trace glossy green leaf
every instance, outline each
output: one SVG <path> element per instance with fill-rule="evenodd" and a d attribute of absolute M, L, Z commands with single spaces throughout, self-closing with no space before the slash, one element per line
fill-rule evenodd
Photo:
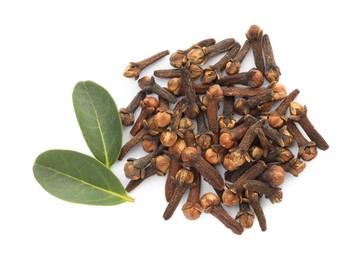
<path fill-rule="evenodd" d="M 94 156 L 109 168 L 118 158 L 122 144 L 122 127 L 117 108 L 113 99 L 106 89 L 91 81 L 80 81 L 74 88 L 72 97 L 73 99 L 73 104 L 77 119 L 83 135 L 88 146 Z"/>
<path fill-rule="evenodd" d="M 49 150 L 39 155 L 35 161 L 33 168 L 34 176 L 41 186 L 48 192 L 54 196 L 66 201 L 77 203 L 93 205 L 114 205 L 126 202 L 134 202 L 133 198 L 129 197 L 119 179 L 115 176 L 113 172 L 100 162 L 94 158 L 78 152 L 67 150 Z"/>

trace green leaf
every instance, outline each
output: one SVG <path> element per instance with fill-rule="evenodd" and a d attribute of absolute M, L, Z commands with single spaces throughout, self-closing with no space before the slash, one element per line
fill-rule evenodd
<path fill-rule="evenodd" d="M 113 99 L 106 89 L 91 81 L 80 81 L 74 88 L 72 97 L 73 99 L 73 104 L 77 119 L 83 135 L 88 146 L 94 156 L 108 167 L 108 168 L 115 163 L 119 156 L 122 144 L 122 126 L 116 105 Z"/>
<path fill-rule="evenodd" d="M 129 197 L 119 179 L 115 176 L 113 172 L 100 162 L 94 158 L 78 152 L 67 150 L 49 150 L 39 155 L 35 161 L 33 168 L 34 176 L 41 186 L 48 192 L 54 196 L 66 201 L 77 203 L 93 205 L 114 205 L 126 202 L 134 202 L 133 198 Z"/>

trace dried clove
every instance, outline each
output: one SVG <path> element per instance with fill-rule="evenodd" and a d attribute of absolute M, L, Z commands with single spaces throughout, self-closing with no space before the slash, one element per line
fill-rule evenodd
<path fill-rule="evenodd" d="M 268 34 L 264 34 L 262 38 L 262 47 L 265 58 L 265 76 L 266 78 L 269 82 L 278 81 L 281 74 L 279 67 L 277 66 L 274 58 L 273 51 L 269 38 Z"/>
<path fill-rule="evenodd" d="M 138 84 L 141 89 L 147 93 L 152 93 L 156 94 L 165 99 L 169 102 L 173 104 L 177 102 L 177 97 L 172 94 L 165 89 L 158 85 L 155 81 L 154 77 L 150 77 L 146 76 L 138 80 Z"/>
<path fill-rule="evenodd" d="M 292 120 L 288 120 L 286 123 L 288 131 L 292 134 L 298 146 L 298 156 L 304 160 L 305 161 L 309 161 L 316 157 L 317 155 L 317 150 L 316 143 L 312 141 L 310 142 L 304 137 L 295 124 Z"/>
<path fill-rule="evenodd" d="M 229 129 L 233 129 L 237 120 L 236 119 L 233 115 L 234 115 L 234 108 L 233 110 L 235 98 L 234 96 L 224 96 L 223 101 L 224 99 L 223 106 L 223 112 L 220 116 L 219 121 L 219 125 L 220 129 L 226 128 Z"/>
<path fill-rule="evenodd" d="M 239 203 L 239 211 L 236 216 L 236 220 L 237 218 L 239 221 L 239 222 L 243 228 L 250 228 L 253 226 L 254 220 L 254 214 L 250 207 L 249 203 L 242 201 L 243 202 Z"/>
<path fill-rule="evenodd" d="M 185 204 L 183 205 L 182 210 L 185 217 L 190 220 L 194 220 L 198 219 L 202 212 L 202 208 L 199 202 L 200 197 L 201 181 L 201 176 L 199 172 L 194 168 L 190 167 L 192 168 L 190 169 L 193 173 L 194 177 L 193 186 L 191 187 L 190 188 L 187 200 Z"/>
<path fill-rule="evenodd" d="M 292 102 L 291 101 L 290 106 L 291 119 L 297 122 L 298 122 L 310 139 L 316 143 L 316 146 L 322 150 L 326 150 L 330 147 L 329 146 L 325 140 L 319 133 L 315 128 L 307 116 L 307 108 L 296 102 Z"/>
<path fill-rule="evenodd" d="M 158 53 L 150 57 L 138 62 L 130 62 L 123 74 L 126 77 L 130 78 L 134 77 L 137 80 L 139 77 L 140 73 L 144 68 L 157 61 L 163 57 L 169 54 L 169 51 L 167 50 Z"/>
<path fill-rule="evenodd" d="M 296 98 L 300 91 L 296 89 L 291 92 L 290 92 L 288 96 L 284 98 L 284 99 L 277 108 L 268 115 L 268 122 L 271 127 L 276 129 L 280 128 L 284 125 L 287 120 L 287 118 L 285 114 L 291 102 Z"/>
<path fill-rule="evenodd" d="M 268 165 L 267 168 L 257 179 L 263 182 L 268 184 L 272 187 L 276 187 L 281 185 L 284 182 L 285 178 L 285 172 L 284 168 L 278 165 L 271 164 L 273 165 Z"/>
<path fill-rule="evenodd" d="M 219 126 L 218 121 L 218 111 L 219 105 L 223 98 L 223 92 L 219 85 L 215 84 L 216 85 L 211 86 L 207 92 L 206 95 L 208 101 L 207 104 L 207 115 L 208 123 L 210 131 L 214 134 L 213 137 L 213 143 L 218 143 Z"/>
<path fill-rule="evenodd" d="M 235 234 L 241 235 L 243 232 L 243 227 L 224 210 L 220 204 L 220 198 L 218 197 L 213 193 L 206 193 L 201 197 L 200 202 L 201 205 L 205 213 L 210 213 L 214 216 L 220 221 L 228 228 L 232 230 Z"/>
<path fill-rule="evenodd" d="M 122 108 L 119 110 L 119 114 L 123 125 L 126 126 L 128 126 L 133 125 L 134 121 L 134 114 L 137 109 L 140 105 L 140 102 L 146 97 L 146 93 L 142 90 L 140 91 L 139 91 L 126 108 Z"/>
<path fill-rule="evenodd" d="M 274 188 L 267 184 L 263 182 L 256 180 L 247 180 L 245 184 L 244 183 L 244 188 L 249 191 L 251 191 L 263 194 L 273 203 L 278 203 L 282 201 L 283 193 L 282 195 L 282 190 L 279 188 Z"/>
<path fill-rule="evenodd" d="M 248 53 L 251 46 L 249 41 L 247 40 L 246 39 L 242 47 L 235 57 L 230 60 L 226 65 L 226 72 L 228 75 L 232 75 L 238 73 L 241 66 L 241 64 L 247 53 Z"/>
<path fill-rule="evenodd" d="M 164 146 L 160 145 L 157 150 L 145 156 L 138 159 L 130 158 L 128 159 L 126 165 L 125 163 L 124 168 L 125 176 L 128 178 L 132 180 L 136 180 L 140 178 L 144 178 L 145 174 L 145 169 L 146 167 L 151 161 L 154 157 L 162 153 L 163 153 L 164 147 Z"/>
<path fill-rule="evenodd" d="M 232 59 L 238 52 L 241 46 L 238 42 L 235 42 L 232 48 L 216 63 L 212 66 L 207 67 L 203 72 L 203 74 L 201 78 L 201 82 L 204 83 L 212 83 L 214 82 L 221 77 L 221 72 L 225 67 L 228 61 Z"/>
<path fill-rule="evenodd" d="M 224 186 L 224 182 L 223 179 L 218 170 L 211 165 L 202 157 L 197 149 L 193 147 L 186 147 L 188 148 L 184 149 L 181 155 L 181 158 L 184 163 L 186 163 L 185 166 L 191 166 L 198 170 L 203 177 L 205 181 L 206 181 L 214 188 L 218 190 L 222 190 Z"/>
<path fill-rule="evenodd" d="M 249 29 L 246 34 L 246 36 L 251 45 L 253 51 L 254 59 L 257 69 L 263 73 L 265 72 L 264 62 L 263 58 L 262 49 L 262 40 L 263 30 L 257 25 L 251 25 Z"/>
<path fill-rule="evenodd" d="M 185 141 L 181 139 L 177 140 L 175 144 L 164 151 L 166 155 L 170 158 L 170 164 L 166 181 L 165 186 L 165 197 L 167 202 L 169 202 L 173 194 L 174 190 L 174 185 L 173 181 L 172 181 L 176 174 L 181 168 L 181 159 L 180 157 L 183 150 L 187 147 Z"/>
<path fill-rule="evenodd" d="M 199 64 L 204 64 L 208 59 L 221 53 L 227 51 L 232 48 L 235 42 L 234 38 L 229 38 L 216 43 L 213 45 L 206 47 L 201 48 L 197 46 L 190 51 L 188 52 L 187 56 L 188 60 L 192 63 Z"/>
<path fill-rule="evenodd" d="M 199 106 L 197 103 L 197 98 L 195 90 L 193 87 L 193 82 L 191 78 L 190 73 L 187 69 L 183 68 L 181 68 L 182 78 L 182 87 L 185 91 L 185 99 L 186 101 L 184 113 L 188 118 L 192 119 L 196 119 L 199 114 L 200 110 Z"/>
<path fill-rule="evenodd" d="M 140 104 L 142 110 L 139 116 L 133 126 L 131 130 L 130 129 L 130 134 L 134 136 L 140 131 L 143 125 L 143 121 L 149 118 L 149 116 L 153 115 L 155 113 L 158 106 L 159 105 L 157 99 L 154 97 L 147 97 L 141 101 Z"/>
<path fill-rule="evenodd" d="M 212 140 L 213 134 L 211 131 L 210 132 L 206 123 L 206 120 L 205 113 L 202 111 L 201 110 L 196 120 L 197 124 L 197 133 L 195 137 L 196 139 L 196 143 L 202 150 L 206 150 L 207 149 L 212 145 Z"/>
<path fill-rule="evenodd" d="M 179 204 L 182 197 L 187 189 L 192 186 L 194 180 L 194 176 L 192 172 L 190 170 L 186 169 L 183 168 L 178 171 L 174 179 L 173 180 L 175 187 L 174 191 L 170 200 L 164 212 L 163 217 L 166 220 L 170 219 Z"/>
<path fill-rule="evenodd" d="M 212 38 L 208 39 L 206 39 L 199 42 L 193 45 L 189 48 L 185 50 L 179 50 L 174 53 L 170 56 L 170 64 L 175 67 L 178 68 L 180 68 L 184 66 L 187 62 L 188 61 L 187 56 L 188 52 L 192 50 L 194 48 L 201 48 L 210 46 L 215 44 L 216 41 Z"/>
<path fill-rule="evenodd" d="M 216 83 L 222 86 L 230 86 L 236 84 L 240 84 L 249 86 L 253 88 L 257 88 L 263 85 L 264 79 L 261 71 L 257 69 L 252 68 L 247 72 L 243 72 L 231 75 L 224 76 L 217 80 Z"/>

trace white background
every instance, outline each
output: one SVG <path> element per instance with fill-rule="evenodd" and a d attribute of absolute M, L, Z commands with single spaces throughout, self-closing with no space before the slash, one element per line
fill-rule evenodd
<path fill-rule="evenodd" d="M 348 259 L 360 259 L 359 242 L 360 227 L 359 198 L 360 173 L 359 166 L 360 130 L 357 126 L 359 118 L 359 68 L 361 43 L 359 29 L 361 22 L 357 1 L 258 1 L 45 1 L 0 1 L 0 77 L 1 95 L 0 105 L 1 121 L 0 242 L 0 259 L 141 259 L 222 259 L 226 258 L 245 259 L 266 257 L 277 259 L 343 258 Z M 217 40 L 232 37 L 243 43 L 247 29 L 252 24 L 259 24 L 270 36 L 277 62 L 282 72 L 281 81 L 289 91 L 297 87 L 302 91 L 297 100 L 307 105 L 311 119 L 331 146 L 327 152 L 320 151 L 318 156 L 297 179 L 289 175 L 283 185 L 284 201 L 275 205 L 265 202 L 264 207 L 269 229 L 263 233 L 257 223 L 241 236 L 235 235 L 211 216 L 204 214 L 196 222 L 187 221 L 179 209 L 169 221 L 164 221 L 162 215 L 166 205 L 164 197 L 164 178 L 156 177 L 145 182 L 131 194 L 137 201 L 133 204 L 128 203 L 110 207 L 96 207 L 67 203 L 53 197 L 44 191 L 33 177 L 32 165 L 37 155 L 50 148 L 71 149 L 90 154 L 79 129 L 73 110 L 71 96 L 74 85 L 80 80 L 90 79 L 104 86 L 111 93 L 119 107 L 125 107 L 138 90 L 136 81 L 122 77 L 122 73 L 128 62 L 140 60 L 162 50 L 168 49 L 173 52 L 205 38 L 213 37 Z M 122 172 L 123 161 L 112 167 L 125 186 L 127 182 Z M 168 57 L 142 74 L 147 76 L 156 68 L 168 68 Z M 144 154 L 138 149 L 129 155 L 138 158 Z M 244 70 L 252 67 L 252 59 L 248 57 Z M 126 127 L 124 137 L 125 141 L 130 138 Z"/>

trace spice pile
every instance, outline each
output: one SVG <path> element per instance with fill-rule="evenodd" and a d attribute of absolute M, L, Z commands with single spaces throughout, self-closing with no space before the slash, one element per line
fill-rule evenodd
<path fill-rule="evenodd" d="M 141 89 L 127 107 L 119 110 L 123 126 L 132 126 L 130 132 L 134 137 L 123 146 L 119 160 L 123 159 L 134 146 L 140 142 L 147 155 L 138 159 L 128 159 L 124 167 L 126 177 L 131 179 L 125 190 L 129 192 L 153 175 L 167 175 L 165 185 L 165 197 L 168 203 L 163 216 L 167 220 L 173 215 L 187 189 L 189 189 L 188 198 L 182 209 L 185 217 L 191 220 L 197 219 L 203 211 L 212 214 L 236 234 L 242 234 L 244 228 L 251 228 L 256 215 L 262 231 L 266 231 L 266 220 L 259 201 L 264 197 L 274 203 L 279 203 L 282 199 L 282 191 L 279 186 L 283 183 L 286 171 L 297 177 L 306 166 L 305 162 L 317 157 L 317 149 L 326 150 L 328 145 L 309 120 L 306 107 L 294 101 L 300 91 L 296 89 L 288 94 L 283 84 L 278 82 L 281 72 L 275 61 L 269 37 L 258 25 L 252 25 L 246 33 L 246 39 L 242 46 L 232 38 L 217 42 L 213 39 L 203 40 L 182 51 L 177 51 L 170 56 L 170 64 L 175 68 L 154 71 L 154 76 L 169 79 L 167 88 L 163 88 L 157 84 L 154 78 L 146 76 L 139 79 L 138 84 Z M 170 53 L 165 51 L 139 62 L 130 63 L 123 76 L 138 78 L 142 69 Z M 252 47 L 256 67 L 246 72 L 239 72 L 242 61 Z M 203 67 L 207 60 L 222 53 L 226 53 L 215 64 Z M 239 213 L 234 217 L 230 216 L 223 206 L 228 207 L 239 206 Z M 214 192 L 200 196 L 201 185 L 212 185 Z M 216 169 L 216 164 L 222 164 L 226 171 L 222 174 Z M 133 115 L 140 105 L 141 109 L 139 117 L 135 120 Z M 298 153 L 294 155 L 289 148 L 298 145 Z M 266 87 L 262 87 L 265 78 L 270 84 Z M 298 127 L 303 129 L 308 137 L 303 136 Z M 147 95 L 152 93 L 158 95 L 158 99 Z"/>

